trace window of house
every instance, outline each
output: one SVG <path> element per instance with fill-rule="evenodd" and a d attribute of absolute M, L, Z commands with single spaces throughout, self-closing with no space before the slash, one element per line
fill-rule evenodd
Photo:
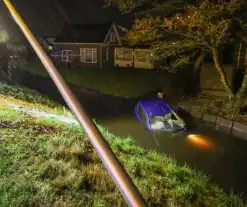
<path fill-rule="evenodd" d="M 141 52 L 137 51 L 139 52 L 135 52 L 135 60 L 138 62 L 146 62 L 150 60 L 151 60 L 151 53 L 149 52 Z"/>
<path fill-rule="evenodd" d="M 116 60 L 123 60 L 123 51 L 116 51 Z"/>
<path fill-rule="evenodd" d="M 57 52 L 55 52 L 50 54 L 51 57 L 56 58 L 62 58 L 60 59 L 64 62 L 72 62 L 72 61 L 74 57 L 78 57 L 81 56 L 77 53 L 71 50 L 61 50 Z"/>
<path fill-rule="evenodd" d="M 71 50 L 62 50 L 62 61 L 65 62 L 72 62 L 72 54 L 71 56 L 72 52 Z"/>
<path fill-rule="evenodd" d="M 132 51 L 124 51 L 124 58 L 122 58 L 126 61 L 130 61 L 133 60 L 133 55 Z"/>
<path fill-rule="evenodd" d="M 118 50 L 120 51 L 116 51 L 116 60 L 131 61 L 133 60 L 133 55 L 132 50 Z"/>
<path fill-rule="evenodd" d="M 111 42 L 115 42 L 116 40 L 116 36 L 114 32 L 110 32 L 110 40 Z"/>
<path fill-rule="evenodd" d="M 81 62 L 92 63 L 97 63 L 97 49 L 93 48 L 81 48 L 80 51 L 80 58 Z"/>

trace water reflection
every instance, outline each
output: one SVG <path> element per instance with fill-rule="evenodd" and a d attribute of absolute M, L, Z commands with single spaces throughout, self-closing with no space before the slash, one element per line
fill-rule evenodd
<path fill-rule="evenodd" d="M 202 150 L 213 150 L 215 146 L 215 142 L 210 138 L 202 135 L 196 134 L 191 134 L 187 136 L 188 141 L 192 144 L 196 146 L 198 148 Z"/>
<path fill-rule="evenodd" d="M 115 118 L 106 118 L 96 121 L 110 130 L 109 131 L 118 136 L 125 137 L 132 136 L 138 145 L 147 149 L 151 149 L 166 154 L 175 158 L 180 165 L 186 163 L 197 169 L 201 170 L 211 176 L 219 185 L 227 190 L 233 189 L 237 193 L 243 193 L 243 197 L 246 198 L 247 192 L 247 167 L 246 163 L 247 151 L 247 144 L 246 142 L 229 136 L 225 134 L 213 130 L 211 125 L 197 124 L 197 127 L 188 131 L 187 133 L 183 132 L 176 133 L 162 132 L 150 132 L 142 127 L 142 125 L 132 116 L 125 115 L 123 116 L 119 116 Z"/>

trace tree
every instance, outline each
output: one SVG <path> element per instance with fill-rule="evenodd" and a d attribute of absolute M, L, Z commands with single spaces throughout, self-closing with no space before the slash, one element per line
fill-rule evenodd
<path fill-rule="evenodd" d="M 157 14 L 158 13 L 162 15 L 169 15 L 175 11 L 181 10 L 183 8 L 186 1 L 184 0 L 105 0 L 106 4 L 104 4 L 108 7 L 111 6 L 115 6 L 123 13 L 129 13 L 133 12 L 138 15 L 153 14 Z M 193 2 L 198 0 L 188 0 L 189 2 Z"/>
<path fill-rule="evenodd" d="M 246 98 L 247 86 L 247 73 L 245 73 L 240 89 L 237 92 L 233 89 L 228 80 L 224 69 L 220 60 L 220 54 L 223 48 L 227 44 L 235 44 L 236 42 L 243 41 L 247 42 L 246 34 L 247 16 L 247 0 L 231 0 L 218 2 L 207 0 L 202 0 L 196 4 L 184 4 L 184 9 L 169 17 L 166 14 L 158 13 L 154 14 L 148 13 L 135 21 L 132 29 L 128 33 L 126 39 L 131 43 L 151 43 L 157 57 L 159 58 L 176 57 L 170 66 L 173 68 L 179 68 L 196 61 L 197 60 L 201 61 L 205 55 L 210 54 L 212 55 L 215 67 L 219 73 L 221 82 L 228 95 L 231 109 L 233 114 L 237 113 L 244 102 Z M 166 4 L 161 3 L 160 8 L 165 9 L 164 5 L 168 5 L 166 0 Z M 134 4 L 131 8 L 138 6 L 138 4 Z M 157 1 L 148 1 L 151 2 L 155 2 L 157 7 Z M 134 1 L 139 3 L 144 1 Z M 198 62 L 194 65 L 199 65 Z M 173 4 L 177 2 L 172 1 Z M 164 13 L 168 12 L 164 10 Z"/>

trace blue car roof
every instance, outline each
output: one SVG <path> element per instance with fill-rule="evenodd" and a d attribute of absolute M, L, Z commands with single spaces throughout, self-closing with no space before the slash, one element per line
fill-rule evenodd
<path fill-rule="evenodd" d="M 144 100 L 139 101 L 139 103 L 142 107 L 143 109 L 149 117 L 152 116 L 161 116 L 166 114 L 170 112 L 171 110 L 170 106 L 162 99 L 157 97 L 158 98 L 155 98 Z"/>

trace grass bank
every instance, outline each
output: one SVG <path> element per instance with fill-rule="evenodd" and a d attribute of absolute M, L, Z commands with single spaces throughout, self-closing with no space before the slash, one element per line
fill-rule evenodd
<path fill-rule="evenodd" d="M 122 197 L 101 163 L 83 131 L 77 126 L 66 125 L 54 120 L 35 118 L 8 108 L 8 104 L 24 105 L 42 110 L 46 109 L 58 113 L 68 113 L 55 103 L 41 96 L 35 92 L 22 88 L 10 86 L 0 83 L 1 88 L 6 90 L 0 90 L 0 95 L 0 123 L 0 206 L 72 206 L 95 207 L 126 206 Z M 187 166 L 179 166 L 174 159 L 153 151 L 148 151 L 137 146 L 132 139 L 118 137 L 99 126 L 101 131 L 110 144 L 117 156 L 123 164 L 150 206 L 167 206 L 167 203 L 172 203 L 176 206 L 197 207 L 195 206 L 224 207 L 240 207 L 244 206 L 239 197 L 233 194 L 227 194 L 203 174 L 194 170 Z M 29 91 L 33 95 L 28 95 Z"/>
<path fill-rule="evenodd" d="M 68 69 L 60 67 L 58 69 L 61 74 L 68 83 L 83 87 L 97 90 L 103 93 L 116 96 L 129 98 L 132 97 L 137 97 L 145 94 L 156 89 L 159 85 L 160 81 L 159 73 L 153 71 L 135 70 L 128 69 L 112 68 L 98 68 L 90 67 L 72 68 Z M 21 69 L 36 74 L 40 75 L 44 77 L 48 77 L 48 74 L 42 64 L 37 59 L 36 61 L 32 61 L 22 64 Z"/>
<path fill-rule="evenodd" d="M 28 88 L 23 86 L 15 85 L 16 86 L 6 84 L 0 81 L 0 107 L 3 107 L 14 103 L 17 105 L 29 108 L 33 108 L 47 111 L 51 111 L 60 114 L 72 115 L 71 114 L 70 112 L 66 110 L 66 108 L 49 99 L 48 97 Z"/>

